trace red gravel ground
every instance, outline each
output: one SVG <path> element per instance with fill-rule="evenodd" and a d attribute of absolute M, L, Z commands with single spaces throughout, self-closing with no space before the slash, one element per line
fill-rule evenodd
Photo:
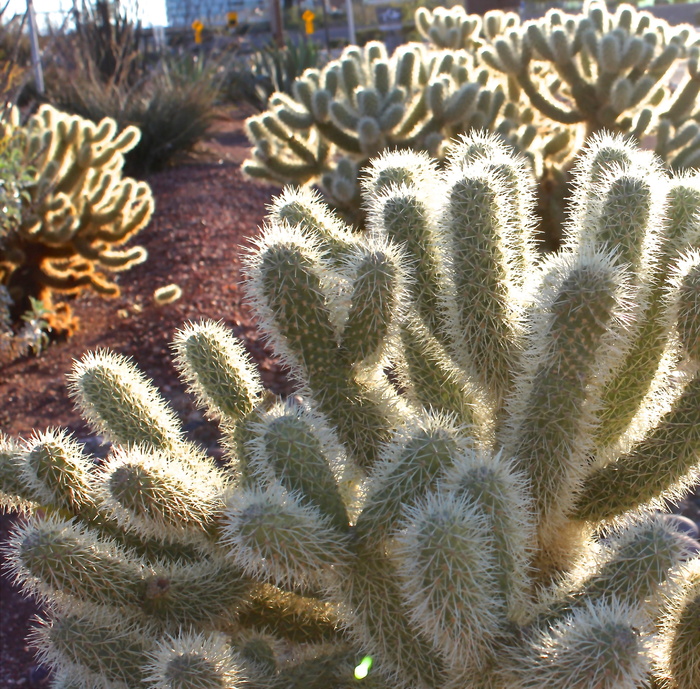
<path fill-rule="evenodd" d="M 241 338 L 257 362 L 266 386 L 279 393 L 290 392 L 284 374 L 264 349 L 244 303 L 240 283 L 241 254 L 263 220 L 268 202 L 279 189 L 244 179 L 238 167 L 247 156 L 248 144 L 242 126 L 246 113 L 239 111 L 229 113 L 216 123 L 197 160 L 154 175 L 148 179 L 156 200 L 156 212 L 150 225 L 137 236 L 135 242 L 147 247 L 149 260 L 120 276 L 121 297 L 108 301 L 86 292 L 71 304 L 81 323 L 78 333 L 67 341 L 51 345 L 40 357 L 26 356 L 0 369 L 0 429 L 11 436 L 29 437 L 33 431 L 55 426 L 68 428 L 84 441 L 90 434 L 66 393 L 65 375 L 70 371 L 72 360 L 93 349 L 106 347 L 131 357 L 155 382 L 176 409 L 191 437 L 216 450 L 218 432 L 193 405 L 172 366 L 169 348 L 174 332 L 190 319 L 209 318 L 224 321 Z M 33 657 L 24 640 L 35 610 L 34 603 L 23 598 L 5 577 L 0 576 L 0 689 L 45 687 L 46 683 L 32 667 Z M 183 297 L 170 305 L 158 306 L 153 301 L 153 290 L 174 282 L 182 288 Z M 0 515 L 0 543 L 15 515 Z"/>

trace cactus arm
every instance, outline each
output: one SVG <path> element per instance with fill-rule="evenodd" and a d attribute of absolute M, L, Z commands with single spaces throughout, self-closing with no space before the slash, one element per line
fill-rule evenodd
<path fill-rule="evenodd" d="M 335 214 L 330 212 L 327 207 L 322 201 L 319 194 L 307 188 L 291 189 L 287 188 L 280 196 L 273 200 L 270 210 L 270 219 L 272 223 L 281 224 L 287 224 L 292 227 L 300 227 L 304 232 L 308 232 L 319 237 L 327 252 L 334 261 L 339 261 L 343 255 L 349 251 L 354 240 L 351 228 L 341 221 Z"/>
<path fill-rule="evenodd" d="M 224 482 L 222 476 L 216 469 L 205 464 L 198 467 L 170 459 L 165 452 L 154 451 L 149 448 L 133 447 L 128 449 L 114 451 L 102 470 L 103 496 L 104 505 L 125 529 L 134 529 L 143 536 L 166 541 L 199 543 L 204 535 L 211 537 L 216 533 L 218 513 L 221 507 L 220 493 Z"/>
<path fill-rule="evenodd" d="M 454 329 L 451 334 L 452 347 L 461 365 L 480 372 L 479 381 L 498 409 L 510 387 L 519 338 L 517 313 L 510 292 L 513 287 L 505 237 L 508 220 L 502 199 L 506 192 L 499 179 L 491 171 L 480 169 L 477 162 L 473 168 L 451 169 L 448 174 L 447 201 L 439 221 L 446 238 L 446 251 L 454 283 Z M 473 317 L 475 308 L 482 316 L 482 321 Z"/>
<path fill-rule="evenodd" d="M 403 582 L 404 593 L 411 620 L 445 657 L 450 665 L 463 666 L 472 664 L 491 652 L 505 613 L 505 601 L 497 583 L 497 561 L 488 518 L 464 495 L 443 494 L 438 491 L 418 502 L 405 512 L 404 523 L 392 554 L 398 562 L 397 570 Z"/>
<path fill-rule="evenodd" d="M 253 464 L 263 476 L 271 469 L 274 477 L 288 490 L 301 496 L 302 501 L 317 508 L 334 528 L 344 531 L 348 529 L 349 519 L 345 504 L 334 472 L 342 472 L 341 460 L 342 452 L 319 418 L 303 410 L 279 406 L 269 411 L 254 430 Z M 337 477 L 342 481 L 342 474 Z"/>
<path fill-rule="evenodd" d="M 222 545 L 227 548 L 235 563 L 250 576 L 270 578 L 279 585 L 284 587 L 317 582 L 338 566 L 347 562 L 348 556 L 345 537 L 330 526 L 315 507 L 303 505 L 294 494 L 285 493 L 277 484 L 263 491 L 254 489 L 244 489 L 232 497 L 225 510 L 221 541 Z"/>
<path fill-rule="evenodd" d="M 339 437 L 355 460 L 366 470 L 375 462 L 379 446 L 387 434 L 391 404 L 389 396 L 384 394 L 385 402 L 370 393 L 367 386 L 355 378 L 355 373 L 352 369 L 358 352 L 351 352 L 343 343 L 330 314 L 331 301 L 320 279 L 326 264 L 312 237 L 302 235 L 298 228 L 273 228 L 267 238 L 260 240 L 265 248 L 259 258 L 249 264 L 248 273 L 256 311 L 261 319 L 268 324 L 276 352 L 289 364 L 297 378 L 310 387 L 320 408 L 338 429 Z M 392 291 L 399 286 L 392 278 L 386 285 L 389 290 L 367 295 L 373 299 L 387 297 L 386 305 L 396 302 Z M 343 276 L 352 283 L 357 283 L 351 264 Z M 384 313 L 386 317 L 395 317 L 395 307 Z M 359 304 L 363 303 L 363 294 L 355 292 L 353 299 L 361 298 Z M 351 304 L 346 313 L 352 314 L 355 307 Z"/>
<path fill-rule="evenodd" d="M 213 689 L 245 685 L 258 686 L 257 681 L 263 681 L 234 649 L 229 644 L 225 634 L 217 633 L 183 633 L 174 636 L 170 635 L 160 640 L 154 648 L 144 669 L 149 685 L 156 689 Z"/>
<path fill-rule="evenodd" d="M 400 321 L 402 316 L 404 273 L 401 263 L 402 256 L 391 244 L 377 242 L 372 246 L 363 246 L 359 243 L 354 251 L 347 255 L 346 271 L 352 278 L 352 292 L 347 316 L 340 338 L 341 348 L 347 352 L 350 361 L 365 367 L 383 361 L 392 344 L 395 335 L 396 323 Z"/>
<path fill-rule="evenodd" d="M 628 453 L 622 455 L 613 462 L 591 473 L 584 481 L 572 512 L 573 518 L 594 521 L 611 519 L 629 510 L 634 510 L 644 505 L 657 504 L 662 498 L 673 499 L 685 494 L 686 490 L 698 480 L 697 454 L 700 441 L 696 416 L 700 398 L 700 381 L 696 376 L 686 387 L 670 413 L 665 416 L 655 430 Z"/>
<path fill-rule="evenodd" d="M 529 74 L 526 70 L 521 70 L 516 74 L 519 84 L 527 96 L 532 106 L 536 108 L 544 115 L 550 119 L 563 124 L 575 124 L 586 121 L 585 114 L 576 109 L 565 110 L 558 106 L 555 100 L 542 93 L 539 89 L 533 82 Z"/>
<path fill-rule="evenodd" d="M 500 598 L 503 602 L 500 627 L 505 619 L 514 624 L 520 624 L 527 619 L 530 606 L 527 574 L 532 556 L 535 533 L 532 505 L 527 496 L 525 477 L 499 454 L 492 456 L 483 456 L 476 452 L 464 452 L 445 474 L 444 487 L 452 494 L 467 501 L 479 514 L 484 515 L 488 523 L 486 548 L 492 551 L 494 559 L 492 581 L 488 586 L 495 586 L 494 601 Z"/>
<path fill-rule="evenodd" d="M 276 637 L 295 644 L 313 644 L 336 643 L 341 641 L 340 620 L 333 606 L 316 598 L 308 597 L 284 591 L 270 584 L 258 584 L 251 589 L 247 598 L 237 612 L 237 622 L 247 629 L 267 630 Z"/>
<path fill-rule="evenodd" d="M 153 628 L 144 627 L 124 617 L 114 609 L 97 609 L 86 611 L 80 609 L 75 612 L 58 612 L 50 616 L 35 633 L 34 642 L 40 649 L 39 659 L 48 666 L 59 670 L 64 669 L 80 678 L 82 686 L 93 686 L 104 680 L 129 686 L 139 686 L 146 678 L 145 668 L 152 648 Z"/>
<path fill-rule="evenodd" d="M 416 278 L 408 284 L 409 294 L 417 309 L 429 328 L 432 335 L 444 342 L 445 338 L 440 336 L 443 306 L 441 300 L 445 278 L 440 272 L 440 263 L 439 250 L 436 244 L 437 233 L 432 212 L 425 199 L 418 198 L 417 188 L 403 187 L 392 187 L 383 194 L 371 197 L 371 207 L 368 219 L 368 224 L 385 235 L 393 242 L 404 247 L 408 258 L 415 267 Z"/>
<path fill-rule="evenodd" d="M 176 354 L 176 364 L 184 379 L 188 381 L 190 391 L 194 392 L 201 406 L 207 409 L 212 417 L 234 424 L 250 415 L 257 405 L 262 392 L 260 381 L 253 369 L 251 359 L 242 346 L 223 326 L 212 321 L 192 324 L 176 334 L 173 347 Z"/>
<path fill-rule="evenodd" d="M 28 487 L 33 499 L 44 506 L 65 511 L 72 515 L 95 515 L 98 499 L 93 482 L 91 460 L 84 452 L 83 447 L 70 437 L 68 433 L 50 429 L 26 441 L 18 458 L 20 479 L 24 485 Z"/>
<path fill-rule="evenodd" d="M 592 571 L 589 553 L 581 557 L 580 561 L 558 583 L 547 602 L 546 618 L 550 623 L 578 608 L 597 602 L 618 603 L 649 619 L 656 619 L 665 604 L 664 592 L 676 576 L 678 563 L 687 557 L 688 540 L 662 515 L 654 515 L 647 519 L 625 518 L 608 537 L 604 546 L 599 547 L 594 556 L 598 564 Z"/>
<path fill-rule="evenodd" d="M 70 381 L 70 390 L 76 401 L 97 432 L 105 434 L 115 442 L 123 445 L 144 444 L 163 449 L 175 447 L 183 442 L 182 433 L 173 413 L 154 388 L 130 361 L 120 356 L 106 352 L 87 355 L 75 365 Z"/>
<path fill-rule="evenodd" d="M 700 437 L 697 431 L 697 410 L 700 403 L 700 377 L 695 370 L 670 410 L 649 434 L 628 452 L 610 463 L 592 472 L 583 485 L 577 501 L 574 513 L 577 517 L 596 521 L 616 516 L 627 510 L 633 510 L 643 505 L 656 502 L 663 496 L 671 498 L 681 493 L 685 487 L 696 481 L 698 472 L 697 454 Z M 691 252 L 680 260 L 676 268 L 674 288 L 670 293 L 669 300 L 677 317 L 679 337 L 684 352 L 696 366 L 700 358 L 697 311 L 698 295 L 700 288 L 700 253 Z"/>
<path fill-rule="evenodd" d="M 600 689 L 635 689 L 643 684 L 649 669 L 649 657 L 644 639 L 636 628 L 634 615 L 623 606 L 609 605 L 598 603 L 576 610 L 573 614 L 545 629 L 536 630 L 529 635 L 513 661 L 513 675 L 517 678 L 518 686 L 533 688 L 541 683 L 553 686 L 594 686 Z"/>
<path fill-rule="evenodd" d="M 644 315 L 637 336 L 622 365 L 606 386 L 601 397 L 601 407 L 598 413 L 598 426 L 595 433 L 597 447 L 608 447 L 618 440 L 627 429 L 642 406 L 645 397 L 651 386 L 668 343 L 670 328 L 668 312 L 657 293 L 650 296 L 650 303 Z"/>
<path fill-rule="evenodd" d="M 532 486 L 540 538 L 555 550 L 567 505 L 572 505 L 571 489 L 583 479 L 588 439 L 586 406 L 592 392 L 590 384 L 606 376 L 606 369 L 596 369 L 599 365 L 608 366 L 618 350 L 622 324 L 630 317 L 622 274 L 606 255 L 585 253 L 579 256 L 562 255 L 553 259 L 544 284 L 545 289 L 535 308 L 529 348 L 526 352 L 526 383 L 519 393 L 517 406 L 512 408 L 513 434 L 506 438 L 507 453 L 517 458 L 519 468 L 528 474 Z"/>
<path fill-rule="evenodd" d="M 463 442 L 459 438 L 458 428 L 448 419 L 435 414 L 425 414 L 412 420 L 412 426 L 400 430 L 386 448 L 383 460 L 376 468 L 371 491 L 367 497 L 355 528 L 357 537 L 371 543 L 380 542 L 395 525 L 400 517 L 402 505 L 422 495 L 436 480 L 441 470 L 453 463 Z"/>
<path fill-rule="evenodd" d="M 345 131 L 332 122 L 322 122 L 316 124 L 317 128 L 324 138 L 342 150 L 354 155 L 363 155 L 361 146 L 357 137 Z"/>
<path fill-rule="evenodd" d="M 442 686 L 445 680 L 445 670 L 444 663 L 428 642 L 412 627 L 407 618 L 402 590 L 397 581 L 397 573 L 393 562 L 373 548 L 364 548 L 360 546 L 355 549 L 354 559 L 346 570 L 345 588 L 340 592 L 341 598 L 350 604 L 357 617 L 355 632 L 365 648 L 370 648 L 377 657 L 379 666 L 389 675 L 395 674 L 410 683 L 420 686 Z"/>
<path fill-rule="evenodd" d="M 481 417 L 480 411 L 484 406 L 478 395 L 473 383 L 452 361 L 445 349 L 431 335 L 417 318 L 409 318 L 401 326 L 402 357 L 399 370 L 402 374 L 402 381 L 407 388 L 407 394 L 410 399 L 414 399 L 417 405 L 455 416 L 462 423 L 482 430 L 488 420 Z"/>
<path fill-rule="evenodd" d="M 694 558 L 682 569 L 676 578 L 676 582 L 680 587 L 680 596 L 669 599 L 667 608 L 661 622 L 661 650 L 657 667 L 655 668 L 654 677 L 663 683 L 681 689 L 692 689 L 700 679 L 700 666 L 696 651 L 700 642 L 700 634 L 698 629 L 697 620 L 700 613 L 700 560 Z"/>

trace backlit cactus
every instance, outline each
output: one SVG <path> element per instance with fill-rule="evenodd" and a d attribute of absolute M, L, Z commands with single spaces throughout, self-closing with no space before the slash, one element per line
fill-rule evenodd
<path fill-rule="evenodd" d="M 320 72 L 308 70 L 297 82 L 293 96 L 273 95 L 269 111 L 249 120 L 248 136 L 255 145 L 252 157 L 243 167 L 250 174 L 274 181 L 318 185 L 332 204 L 346 212 L 359 201 L 357 180 L 371 156 L 384 150 L 405 149 L 424 150 L 443 161 L 446 144 L 461 133 L 486 129 L 497 134 L 529 158 L 540 185 L 538 198 L 541 229 L 551 250 L 561 241 L 564 209 L 572 165 L 586 138 L 602 130 L 617 132 L 652 145 L 671 170 L 695 167 L 700 159 L 700 127 L 697 116 L 699 36 L 691 26 L 676 27 L 625 4 L 612 13 L 601 0 L 588 0 L 579 15 L 551 9 L 543 18 L 522 22 L 514 12 L 490 11 L 485 16 L 467 15 L 461 6 L 416 10 L 416 26 L 429 45 L 407 44 L 388 57 L 383 46 L 351 47 Z M 364 218 L 355 213 L 352 221 L 363 224 Z"/>
<path fill-rule="evenodd" d="M 249 175 L 284 183 L 318 183 L 336 207 L 349 211 L 359 203 L 358 175 L 372 157 L 385 149 L 410 148 L 442 156 L 445 143 L 466 130 L 497 129 L 514 144 L 526 149 L 535 136 L 535 130 L 520 118 L 517 103 L 504 110 L 506 97 L 501 83 L 476 63 L 474 54 L 464 50 L 433 50 L 416 43 L 400 47 L 390 57 L 382 43 L 372 42 L 363 48 L 351 46 L 321 70 L 308 70 L 294 82 L 293 96 L 273 93 L 267 112 L 247 120 L 247 134 L 255 146 L 252 158 L 244 163 L 243 169 Z"/>
<path fill-rule="evenodd" d="M 613 135 L 594 137 L 576 169 L 574 200 L 563 248 L 541 260 L 534 251 L 533 187 L 527 165 L 498 139 L 482 134 L 461 139 L 450 149 L 443 172 L 424 154 L 397 151 L 374 160 L 363 182 L 369 232 L 355 235 L 309 189 L 288 190 L 272 204 L 268 224 L 247 259 L 247 291 L 264 333 L 299 385 L 297 396 L 283 401 L 264 391 L 244 349 L 220 323 L 189 324 L 175 336 L 175 362 L 199 402 L 223 429 L 225 454 L 217 464 L 187 438 L 166 402 L 130 361 L 106 351 L 85 355 L 71 373 L 70 388 L 90 425 L 114 443 L 108 458 L 95 464 L 68 434 L 55 430 L 0 444 L 0 487 L 5 505 L 28 513 L 5 548 L 11 572 L 25 589 L 48 603 L 46 618 L 33 636 L 41 657 L 56 670 L 53 687 L 343 689 L 360 684 L 379 689 L 517 689 L 554 688 L 639 689 L 649 686 L 695 689 L 699 686 L 698 559 L 690 542 L 659 509 L 699 479 L 700 266 L 697 175 L 671 178 L 653 158 Z"/>
<path fill-rule="evenodd" d="M 90 287 L 105 296 L 116 296 L 120 290 L 109 274 L 126 270 L 146 259 L 144 247 L 124 245 L 149 222 L 154 206 L 152 194 L 146 183 L 122 177 L 123 154 L 135 146 L 140 135 L 136 128 L 130 126 L 117 135 L 115 123 L 107 118 L 97 125 L 76 116 L 68 116 L 45 104 L 22 128 L 18 124 L 16 111 L 12 127 L 25 136 L 25 162 L 33 171 L 33 181 L 26 188 L 28 198 L 22 207 L 20 224 L 5 238 L 0 251 L 0 282 L 7 287 L 18 314 L 28 309 L 30 296 L 51 305 L 51 294 L 68 294 Z"/>

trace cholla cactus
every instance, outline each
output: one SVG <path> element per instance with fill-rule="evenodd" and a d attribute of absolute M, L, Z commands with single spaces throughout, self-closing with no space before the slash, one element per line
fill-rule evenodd
<path fill-rule="evenodd" d="M 146 183 L 122 177 L 123 154 L 137 144 L 140 134 L 136 127 L 128 127 L 117 136 L 115 122 L 106 118 L 98 126 L 77 116 L 68 116 L 45 104 L 20 128 L 16 109 L 11 127 L 25 136 L 25 162 L 33 171 L 33 181 L 24 188 L 28 197 L 23 204 L 20 222 L 3 240 L 0 250 L 0 282 L 7 287 L 19 314 L 28 309 L 30 297 L 51 304 L 50 293 L 72 293 L 89 287 L 106 296 L 116 296 L 120 290 L 107 274 L 125 270 L 145 260 L 146 252 L 142 246 L 124 247 L 127 242 L 149 222 L 154 205 L 150 189 Z"/>
<path fill-rule="evenodd" d="M 33 637 L 43 659 L 57 669 L 55 687 L 192 689 L 229 687 L 344 688 L 360 682 L 372 687 L 503 689 L 566 688 L 641 689 L 651 682 L 678 689 L 699 687 L 698 561 L 687 540 L 657 508 L 679 495 L 700 476 L 700 254 L 697 250 L 700 184 L 697 176 L 669 178 L 652 157 L 611 136 L 594 139 L 577 167 L 575 197 L 563 249 L 540 262 L 534 252 L 533 186 L 527 164 L 492 136 L 464 138 L 452 148 L 443 173 L 426 155 L 393 152 L 374 161 L 364 182 L 370 233 L 358 237 L 309 190 L 289 190 L 273 204 L 269 222 L 247 262 L 247 288 L 266 338 L 299 383 L 299 395 L 285 402 L 265 394 L 243 348 L 220 323 L 189 324 L 175 337 L 176 362 L 190 388 L 226 436 L 225 462 L 216 464 L 187 440 L 167 404 L 133 364 L 110 352 L 87 354 L 73 369 L 70 388 L 89 423 L 114 443 L 109 458 L 96 466 L 69 435 L 52 429 L 23 442 L 5 439 L 0 449 L 0 486 L 7 504 L 32 513 L 6 546 L 11 570 L 24 587 L 50 604 L 47 619 Z"/>
<path fill-rule="evenodd" d="M 695 57 L 686 82 L 672 96 L 669 81 L 693 41 L 697 42 L 696 32 L 689 26 L 673 27 L 645 12 L 639 12 L 629 5 L 621 5 L 613 15 L 601 1 L 589 0 L 580 15 L 571 15 L 552 9 L 542 19 L 526 22 L 522 27 L 508 30 L 489 45 L 480 49 L 480 57 L 493 68 L 514 78 L 526 94 L 531 104 L 550 120 L 572 125 L 585 122 L 588 136 L 602 128 L 632 133 L 639 138 L 656 126 L 660 117 L 668 116 L 669 110 L 676 118 L 687 114 L 698 92 Z M 550 82 L 542 78 L 542 64 L 547 66 L 544 75 L 554 77 Z"/>
<path fill-rule="evenodd" d="M 472 129 L 498 130 L 516 146 L 527 149 L 537 133 L 524 116 L 521 123 L 517 103 L 505 110 L 506 97 L 501 81 L 490 78 L 488 72 L 475 64 L 473 55 L 465 51 L 434 51 L 415 43 L 400 47 L 391 57 L 382 43 L 372 42 L 363 48 L 351 46 L 321 70 L 308 70 L 294 82 L 293 96 L 277 93 L 270 98 L 268 111 L 247 121 L 247 134 L 255 146 L 252 158 L 244 163 L 243 169 L 247 174 L 284 183 L 319 183 L 336 207 L 348 210 L 357 208 L 359 201 L 358 175 L 372 157 L 387 149 L 408 148 L 428 151 L 431 155 L 442 157 L 445 144 L 459 134 Z"/>
<path fill-rule="evenodd" d="M 378 90 L 372 65 L 387 62 L 378 43 L 362 51 L 354 46 L 321 73 L 309 72 L 299 82 L 294 97 L 274 97 L 269 111 L 250 121 L 249 136 L 256 147 L 244 170 L 273 181 L 316 184 L 338 209 L 358 206 L 358 180 L 369 156 L 384 150 L 403 149 L 424 150 L 442 160 L 446 144 L 460 134 L 485 129 L 496 133 L 530 159 L 540 187 L 538 197 L 541 230 L 551 250 L 560 244 L 571 167 L 585 139 L 604 129 L 633 137 L 640 142 L 656 139 L 655 151 L 672 170 L 693 167 L 700 161 L 700 132 L 696 102 L 700 86 L 698 75 L 698 33 L 690 26 L 674 27 L 626 4 L 611 13 L 602 0 L 587 0 L 580 15 L 551 10 L 543 18 L 522 23 L 514 12 L 489 11 L 483 18 L 466 14 L 462 7 L 416 10 L 416 25 L 430 46 L 405 45 L 388 60 L 389 74 L 406 75 L 406 59 L 414 66 L 411 80 L 399 77 L 379 93 L 395 95 L 394 85 L 403 89 L 403 97 L 371 99 L 372 112 L 365 107 L 366 90 Z M 403 106 L 403 122 L 389 118 L 394 129 L 383 127 L 384 106 L 398 116 Z M 333 136 L 325 127 L 340 127 L 342 135 Z M 346 66 L 353 77 L 345 82 Z M 355 216 L 352 220 L 362 225 L 364 218 Z M 309 151 L 298 150 L 301 140 Z"/>
<path fill-rule="evenodd" d="M 424 39 L 432 45 L 442 49 L 458 49 L 473 50 L 503 34 L 508 29 L 518 27 L 520 23 L 519 15 L 514 12 L 505 12 L 498 10 L 486 12 L 483 17 L 479 15 L 468 15 L 462 5 L 455 5 L 450 8 L 438 7 L 433 10 L 422 7 L 417 9 L 415 15 L 416 28 Z"/>

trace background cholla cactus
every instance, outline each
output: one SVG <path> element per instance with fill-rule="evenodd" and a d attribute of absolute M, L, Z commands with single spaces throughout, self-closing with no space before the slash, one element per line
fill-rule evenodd
<path fill-rule="evenodd" d="M 518 103 L 507 104 L 502 80 L 478 64 L 473 53 L 462 50 L 433 50 L 416 43 L 400 47 L 389 57 L 383 43 L 373 41 L 363 48 L 351 46 L 321 70 L 308 70 L 294 82 L 293 96 L 277 93 L 270 98 L 268 111 L 247 120 L 247 134 L 255 146 L 252 158 L 244 163 L 243 170 L 249 175 L 284 183 L 318 183 L 335 206 L 358 219 L 360 192 L 358 175 L 372 157 L 384 150 L 410 148 L 443 157 L 446 142 L 465 131 L 482 129 L 497 130 L 515 147 L 527 149 L 538 135 L 525 113 L 521 114 Z M 547 140 L 546 131 L 540 136 Z"/>
<path fill-rule="evenodd" d="M 503 689 L 556 688 L 639 689 L 650 685 L 686 689 L 700 687 L 697 543 L 680 533 L 658 508 L 682 494 L 700 476 L 700 255 L 698 251 L 700 178 L 667 176 L 653 157 L 612 136 L 594 138 L 576 168 L 574 199 L 563 249 L 541 261 L 534 250 L 533 185 L 527 164 L 493 136 L 465 137 L 451 149 L 444 172 L 424 154 L 390 153 L 375 160 L 363 182 L 370 232 L 359 238 L 309 190 L 287 190 L 272 206 L 268 225 L 247 260 L 248 291 L 265 335 L 299 384 L 299 395 L 285 402 L 265 393 L 240 343 L 219 323 L 188 324 L 174 339 L 175 359 L 183 378 L 226 436 L 224 461 L 216 464 L 186 439 L 171 409 L 131 362 L 106 351 L 85 355 L 75 366 L 69 385 L 88 422 L 114 444 L 108 459 L 96 465 L 69 435 L 52 429 L 22 442 L 5 438 L 0 449 L 0 485 L 6 504 L 30 513 L 6 547 L 10 569 L 26 589 L 49 603 L 47 617 L 33 636 L 42 658 L 57 670 L 54 687 L 193 689 L 239 686 L 345 688 L 361 681 L 369 687 Z"/>
<path fill-rule="evenodd" d="M 520 25 L 520 16 L 514 12 L 504 12 L 499 10 L 486 12 L 483 17 L 479 15 L 468 15 L 462 5 L 455 5 L 450 8 L 438 7 L 432 10 L 422 7 L 417 9 L 415 13 L 416 29 L 426 41 L 437 48 L 446 49 L 460 49 L 471 50 L 484 44 L 485 40 L 492 41 L 498 36 L 502 35 L 506 30 Z"/>
<path fill-rule="evenodd" d="M 700 84 L 697 74 L 698 34 L 691 26 L 676 27 L 625 4 L 612 13 L 601 0 L 589 0 L 579 15 L 551 9 L 543 18 L 522 23 L 514 12 L 491 11 L 483 17 L 466 14 L 462 7 L 416 10 L 416 25 L 429 44 L 428 49 L 410 43 L 389 58 L 389 74 L 400 74 L 397 84 L 403 95 L 387 101 L 396 117 L 382 121 L 381 90 L 373 72 L 375 61 L 386 62 L 378 44 L 364 49 L 350 47 L 338 61 L 331 62 L 320 75 L 312 70 L 299 80 L 293 96 L 272 97 L 268 112 L 250 120 L 248 134 L 257 147 L 244 168 L 249 174 L 276 181 L 317 184 L 333 204 L 345 211 L 350 200 L 357 206 L 357 177 L 370 157 L 383 149 L 422 149 L 443 160 L 446 144 L 457 135 L 474 130 L 489 129 L 529 157 L 538 179 L 541 229 L 551 250 L 562 238 L 563 213 L 572 164 L 586 138 L 605 128 L 646 143 L 655 140 L 655 152 L 673 169 L 692 167 L 700 161 L 700 132 L 696 102 Z M 334 137 L 320 124 L 328 121 L 345 135 Z M 367 92 L 373 93 L 371 113 L 365 105 Z M 362 216 L 351 218 L 362 224 Z M 410 57 L 411 72 L 405 68 Z"/>
<path fill-rule="evenodd" d="M 45 104 L 20 128 L 16 109 L 12 121 L 4 126 L 6 136 L 12 132 L 25 138 L 24 161 L 32 172 L 32 181 L 23 187 L 25 195 L 18 222 L 3 237 L 0 246 L 0 284 L 5 286 L 13 302 L 12 314 L 14 319 L 30 308 L 31 298 L 43 302 L 51 315 L 52 293 L 67 294 L 89 287 L 106 296 L 116 296 L 120 290 L 109 274 L 127 269 L 145 260 L 147 251 L 141 246 L 123 246 L 149 222 L 154 206 L 152 194 L 146 183 L 122 177 L 123 154 L 135 146 L 140 135 L 136 127 L 128 127 L 117 135 L 115 121 L 106 118 L 98 125 L 77 116 L 68 116 Z M 63 326 L 68 328 L 69 314 L 63 310 Z M 52 317 L 51 327 L 61 330 L 61 323 Z"/>

